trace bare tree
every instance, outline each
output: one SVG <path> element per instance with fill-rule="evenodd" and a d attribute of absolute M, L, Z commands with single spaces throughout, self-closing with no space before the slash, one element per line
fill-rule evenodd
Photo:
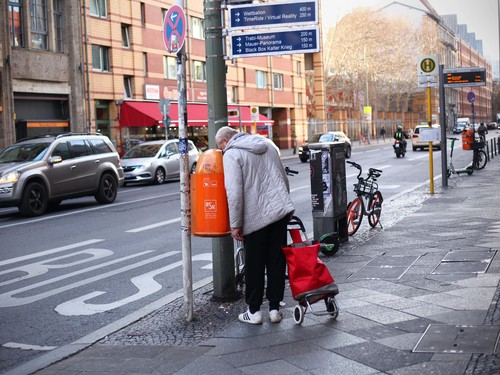
<path fill-rule="evenodd" d="M 336 102 L 343 103 L 342 98 L 350 98 L 355 108 L 361 110 L 364 105 L 371 105 L 379 110 L 394 111 L 407 111 L 410 96 L 418 89 L 416 75 L 416 57 L 420 52 L 421 43 L 420 34 L 413 22 L 405 17 L 390 17 L 380 12 L 375 12 L 367 8 L 359 8 L 342 18 L 335 28 L 330 29 L 327 35 L 327 42 L 325 50 L 325 61 L 327 94 Z"/>

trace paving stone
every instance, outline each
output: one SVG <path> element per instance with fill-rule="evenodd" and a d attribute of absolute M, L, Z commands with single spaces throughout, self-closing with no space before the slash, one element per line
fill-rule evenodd
<path fill-rule="evenodd" d="M 404 351 L 393 349 L 383 345 L 373 342 L 365 342 L 360 344 L 331 349 L 336 353 L 361 363 L 365 365 L 385 372 L 402 367 L 410 366 L 416 364 L 427 362 L 431 359 L 432 354 L 428 353 L 413 353 L 410 351 Z"/>

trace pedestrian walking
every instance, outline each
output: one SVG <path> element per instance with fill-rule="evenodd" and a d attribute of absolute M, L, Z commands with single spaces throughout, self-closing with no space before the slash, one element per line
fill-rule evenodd
<path fill-rule="evenodd" d="M 385 127 L 382 127 L 380 131 L 380 134 L 385 144 L 385 138 L 386 132 Z"/>
<path fill-rule="evenodd" d="M 283 317 L 279 309 L 284 296 L 286 263 L 281 247 L 286 244 L 287 234 L 287 224 L 295 210 L 289 194 L 289 183 L 279 155 L 273 142 L 258 135 L 250 135 L 227 126 L 221 128 L 216 134 L 215 139 L 218 149 L 223 151 L 224 178 L 229 210 L 231 234 L 235 240 L 242 241 L 245 249 L 245 299 L 249 309 L 238 316 L 240 321 L 252 324 L 261 324 L 263 320 L 260 309 L 263 302 L 264 291 L 269 304 L 269 315 L 271 323 L 279 323 Z M 264 285 L 267 270 L 267 289 Z"/>

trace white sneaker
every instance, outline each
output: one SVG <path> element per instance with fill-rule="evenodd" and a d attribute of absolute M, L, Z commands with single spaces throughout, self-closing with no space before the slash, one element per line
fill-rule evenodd
<path fill-rule="evenodd" d="M 281 322 L 283 316 L 281 312 L 277 310 L 270 310 L 269 313 L 270 321 L 273 323 L 277 323 Z"/>
<path fill-rule="evenodd" d="M 252 324 L 262 324 L 262 315 L 260 311 L 258 311 L 252 314 L 248 309 L 247 311 L 241 314 L 239 314 L 239 320 L 242 322 Z"/>

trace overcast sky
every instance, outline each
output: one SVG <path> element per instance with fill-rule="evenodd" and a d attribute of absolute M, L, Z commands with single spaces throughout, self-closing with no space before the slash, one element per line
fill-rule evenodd
<path fill-rule="evenodd" d="M 449 14 L 457 14 L 459 24 L 467 24 L 467 31 L 475 33 L 477 39 L 483 40 L 483 52 L 485 56 L 492 60 L 500 60 L 499 53 L 499 32 L 498 19 L 499 15 L 498 8 L 498 4 L 500 0 L 428 0 L 431 5 L 440 15 Z M 356 7 L 373 7 L 377 9 L 395 0 L 321 0 L 323 18 L 322 22 L 326 24 L 331 23 L 332 26 L 346 14 Z M 399 2 L 407 4 L 415 4 L 415 1 L 405 0 L 399 0 Z"/>

